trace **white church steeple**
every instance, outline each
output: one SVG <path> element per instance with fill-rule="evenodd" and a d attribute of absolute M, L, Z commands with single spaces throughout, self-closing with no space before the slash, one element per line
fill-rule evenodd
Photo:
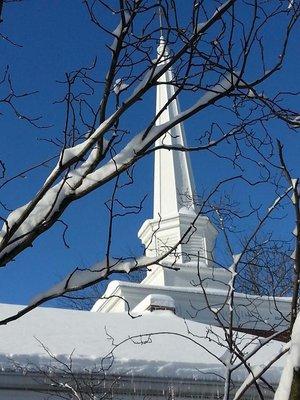
<path fill-rule="evenodd" d="M 153 219 L 146 220 L 139 231 L 138 235 L 145 247 L 147 256 L 154 257 L 165 253 L 178 243 L 175 250 L 165 258 L 166 262 L 177 262 L 181 264 L 192 261 L 198 261 L 200 256 L 201 265 L 211 265 L 212 254 L 216 233 L 215 229 L 207 217 L 202 215 L 197 218 L 197 206 L 194 201 L 195 191 L 194 180 L 189 157 L 189 153 L 185 151 L 165 149 L 161 148 L 155 152 L 154 185 L 154 200 Z M 173 79 L 172 70 L 167 70 L 158 80 L 156 96 L 156 104 L 157 126 L 170 121 L 177 116 L 180 110 L 175 87 L 172 83 Z M 186 142 L 183 124 L 178 124 L 156 141 L 155 146 L 158 147 L 162 146 L 180 148 L 186 147 Z M 170 56 L 163 37 L 161 37 L 158 49 L 158 61 L 165 64 Z"/>
<path fill-rule="evenodd" d="M 161 149 L 155 152 L 154 208 L 153 213 L 153 218 L 164 218 L 179 212 L 184 207 L 191 212 L 196 212 L 196 206 L 194 202 L 195 186 L 188 152 L 182 151 L 172 151 Z M 175 87 L 171 83 L 173 80 L 172 71 L 168 70 L 159 78 L 156 95 L 156 114 L 157 116 L 156 125 L 160 125 L 169 121 L 176 117 L 180 111 L 177 95 L 175 98 Z M 186 142 L 183 124 L 180 123 L 156 141 L 155 146 L 168 146 L 182 148 L 186 148 Z M 168 51 L 163 37 L 161 37 L 158 49 L 158 55 L 161 64 L 166 63 L 168 58 Z M 173 98 L 175 99 L 169 104 L 167 103 Z"/>

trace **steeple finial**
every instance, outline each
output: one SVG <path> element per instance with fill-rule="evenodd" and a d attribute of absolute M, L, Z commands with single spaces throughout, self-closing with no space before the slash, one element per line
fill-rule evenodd
<path fill-rule="evenodd" d="M 160 56 L 161 59 L 160 60 L 161 62 L 165 61 L 165 60 L 169 54 L 168 48 L 166 42 L 163 32 L 163 11 L 161 3 L 161 0 L 158 0 L 158 15 L 159 19 L 160 37 L 159 42 L 157 50 L 158 56 Z"/>
<path fill-rule="evenodd" d="M 163 37 L 163 25 L 162 21 L 163 13 L 161 2 L 161 0 L 158 0 L 158 11 L 159 21 L 160 33 L 160 37 Z"/>

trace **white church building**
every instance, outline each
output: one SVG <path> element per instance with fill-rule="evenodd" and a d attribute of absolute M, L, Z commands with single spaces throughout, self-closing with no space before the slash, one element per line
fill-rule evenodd
<path fill-rule="evenodd" d="M 284 343 L 274 340 L 260 340 L 258 336 L 283 330 L 287 327 L 282 317 L 290 314 L 289 298 L 271 298 L 235 293 L 234 323 L 234 340 L 237 352 L 246 357 L 246 364 L 229 352 L 226 338 L 229 314 L 228 299 L 230 288 L 231 273 L 214 265 L 212 256 L 217 232 L 207 216 L 198 215 L 198 208 L 194 200 L 195 186 L 188 152 L 160 149 L 155 152 L 153 218 L 145 221 L 137 234 L 144 245 L 147 257 L 157 257 L 180 243 L 162 262 L 149 268 L 146 278 L 140 283 L 112 281 L 103 295 L 94 305 L 91 311 L 67 310 L 41 307 L 0 329 L 0 400 L 34 399 L 176 399 L 222 399 L 228 368 L 232 368 L 232 379 L 229 383 L 233 399 L 243 382 L 252 371 L 256 371 L 282 351 Z M 177 115 L 179 108 L 178 99 L 165 106 L 174 94 L 174 87 L 167 82 L 172 82 L 172 71 L 167 71 L 160 79 L 156 95 L 157 124 L 162 124 Z M 272 399 L 284 364 L 283 356 L 264 375 L 259 384 L 265 399 Z M 155 144 L 181 148 L 186 145 L 183 124 L 178 124 Z M 17 312 L 22 306 L 0 304 L 0 314 L 2 319 Z M 257 389 L 254 385 L 241 397 L 246 400 L 260 399 Z M 164 63 L 165 46 L 162 38 L 157 51 Z"/>

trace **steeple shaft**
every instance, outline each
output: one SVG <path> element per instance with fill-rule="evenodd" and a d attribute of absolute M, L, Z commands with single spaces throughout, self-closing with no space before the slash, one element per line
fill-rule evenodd
<path fill-rule="evenodd" d="M 194 201 L 195 185 L 188 152 L 177 150 L 160 149 L 155 152 L 154 185 L 154 218 L 163 218 L 170 215 L 178 214 L 180 210 L 184 207 L 190 211 L 195 211 L 196 207 Z M 156 126 L 173 120 L 177 116 L 180 111 L 179 105 L 177 97 L 170 101 L 175 96 L 175 87 L 172 85 L 173 77 L 171 70 L 167 70 L 159 79 L 156 95 L 156 115 L 159 115 L 156 122 Z M 178 124 L 156 141 L 155 145 L 160 146 L 175 147 L 183 149 L 186 147 L 186 142 L 183 124 Z M 163 38 L 161 38 L 158 50 L 158 55 L 161 59 L 162 64 L 166 62 L 168 57 L 168 52 Z"/>
<path fill-rule="evenodd" d="M 206 216 L 197 216 L 197 211 L 194 199 L 195 189 L 194 180 L 188 152 L 184 151 L 186 144 L 184 129 L 182 124 L 177 124 L 154 143 L 158 147 L 164 146 L 168 148 L 159 148 L 155 153 L 154 184 L 154 202 L 153 219 L 146 220 L 137 234 L 145 246 L 147 256 L 152 257 L 170 252 L 164 261 L 184 263 L 191 261 L 198 262 L 200 256 L 202 264 L 206 266 L 211 264 L 212 254 L 216 233 L 215 229 Z M 157 125 L 165 124 L 173 120 L 180 112 L 173 79 L 172 72 L 169 68 L 160 78 L 157 85 L 156 104 Z M 167 62 L 169 55 L 164 39 L 161 37 L 158 49 L 159 62 L 163 64 Z M 154 279 L 155 273 L 149 272 L 149 279 L 157 283 L 162 281 Z M 173 148 L 183 149 L 178 150 Z"/>

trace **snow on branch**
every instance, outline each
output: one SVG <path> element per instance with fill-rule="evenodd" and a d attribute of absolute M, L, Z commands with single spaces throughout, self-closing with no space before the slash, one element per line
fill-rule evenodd
<path fill-rule="evenodd" d="M 125 11 L 123 15 L 124 15 L 124 22 L 122 19 L 116 28 L 112 33 L 113 36 L 115 37 L 113 42 L 110 48 L 112 51 L 116 51 L 117 45 L 120 40 L 122 32 L 124 35 L 124 31 L 127 29 L 131 18 L 131 14 L 129 12 Z"/>
<path fill-rule="evenodd" d="M 149 130 L 144 130 L 134 137 L 126 146 L 122 151 L 106 164 L 87 176 L 84 183 L 77 189 L 76 193 L 79 194 L 86 191 L 90 191 L 97 186 L 100 181 L 107 180 L 111 174 L 115 175 L 116 171 L 121 172 L 133 163 L 144 154 L 147 149 L 160 137 L 167 132 L 173 127 L 187 119 L 204 108 L 214 103 L 223 96 L 234 89 L 234 86 L 238 78 L 234 75 L 228 75 L 219 83 L 210 89 L 192 106 L 186 110 L 178 114 L 167 122 L 158 126 L 154 126 Z M 147 132 L 146 136 L 143 134 Z"/>
<path fill-rule="evenodd" d="M 286 346 L 279 352 L 279 353 L 268 362 L 264 365 L 258 365 L 253 367 L 247 366 L 251 369 L 250 370 L 249 374 L 243 383 L 237 391 L 233 400 L 242 400 L 244 397 L 245 392 L 254 384 L 258 382 L 260 380 L 259 379 L 263 378 L 263 374 L 270 369 L 272 365 L 276 363 L 280 358 L 286 354 L 290 347 Z M 290 400 L 288 399 L 283 398 L 279 397 L 281 398 L 274 398 L 274 400 Z"/>
<path fill-rule="evenodd" d="M 300 316 L 299 313 L 294 325 L 291 340 L 290 348 L 289 352 L 283 372 L 275 395 L 274 400 L 289 400 L 290 398 L 291 390 L 294 377 L 294 372 L 299 371 L 300 365 Z"/>
<path fill-rule="evenodd" d="M 233 255 L 233 263 L 229 268 L 230 274 L 231 272 L 231 277 L 228 284 L 229 288 L 228 298 L 227 303 L 229 307 L 230 312 L 234 311 L 233 310 L 233 298 L 235 290 L 234 286 L 236 277 L 237 275 L 237 266 L 240 261 L 241 257 L 241 254 L 236 254 L 238 255 Z"/>
<path fill-rule="evenodd" d="M 46 222 L 47 219 L 58 210 L 62 201 L 73 192 L 73 189 L 83 177 L 85 172 L 94 161 L 98 150 L 95 147 L 91 152 L 87 160 L 79 167 L 68 175 L 62 181 L 51 187 L 35 206 L 32 211 L 19 228 L 11 237 L 11 243 L 7 246 L 15 246 L 19 244 L 21 240 L 26 238 L 26 234 L 30 233 L 33 229 Z M 0 233 L 0 243 L 5 239 L 5 235 L 10 232 L 11 227 L 15 224 L 31 204 L 30 202 L 10 213 Z M 8 247 L 4 250 L 7 251 Z"/>
<path fill-rule="evenodd" d="M 109 266 L 106 261 L 100 262 L 95 264 L 91 267 L 86 269 L 77 268 L 60 282 L 56 285 L 34 298 L 30 305 L 30 306 L 34 304 L 39 303 L 44 299 L 58 297 L 68 292 L 78 290 L 84 288 L 104 279 L 113 273 L 128 273 L 131 271 L 149 266 L 155 263 L 156 259 L 145 257 L 140 257 L 140 258 L 123 261 L 112 261 Z"/>
<path fill-rule="evenodd" d="M 0 257 L 12 250 L 28 239 L 27 234 L 33 234 L 37 227 L 46 230 L 48 225 L 54 223 L 57 216 L 61 215 L 65 204 L 90 192 L 126 170 L 145 154 L 147 149 L 161 136 L 174 126 L 215 102 L 229 92 L 233 90 L 237 77 L 229 74 L 219 83 L 210 89 L 192 106 L 169 121 L 159 126 L 154 126 L 149 130 L 144 130 L 138 134 L 114 157 L 91 173 L 87 173 L 95 161 L 97 153 L 97 146 L 92 150 L 87 160 L 74 170 L 68 173 L 55 185 L 46 190 L 43 196 L 38 196 L 31 202 L 15 210 L 8 216 L 0 234 L 0 245 L 4 243 L 7 234 L 11 236 L 4 248 L 0 253 Z M 50 184 L 58 170 L 69 165 L 70 161 L 82 157 L 84 153 L 95 140 L 110 126 L 115 114 L 113 114 L 83 143 L 65 151 L 53 172 L 45 183 L 44 187 Z M 13 233 L 11 231 L 15 225 L 17 227 Z"/>
<path fill-rule="evenodd" d="M 108 265 L 107 260 L 95 264 L 89 268 L 76 268 L 60 282 L 48 290 L 40 294 L 33 299 L 30 304 L 17 313 L 4 319 L 0 320 L 0 325 L 5 325 L 10 322 L 18 319 L 32 310 L 51 299 L 53 299 L 72 291 L 76 291 L 80 290 L 104 280 L 114 273 L 128 273 L 140 269 L 149 267 L 157 263 L 166 256 L 164 255 L 159 257 L 153 258 L 146 257 L 134 258 L 126 260 L 112 260 Z M 166 268 L 177 269 L 176 267 L 169 266 Z"/>
<path fill-rule="evenodd" d="M 251 372 L 250 372 L 248 376 L 240 387 L 237 391 L 235 395 L 233 400 L 235 400 L 239 399 L 242 393 L 244 393 L 245 388 L 252 384 L 254 380 L 257 380 L 260 375 L 263 368 L 264 367 L 260 366 L 256 365 L 258 366 L 249 367 Z"/>

